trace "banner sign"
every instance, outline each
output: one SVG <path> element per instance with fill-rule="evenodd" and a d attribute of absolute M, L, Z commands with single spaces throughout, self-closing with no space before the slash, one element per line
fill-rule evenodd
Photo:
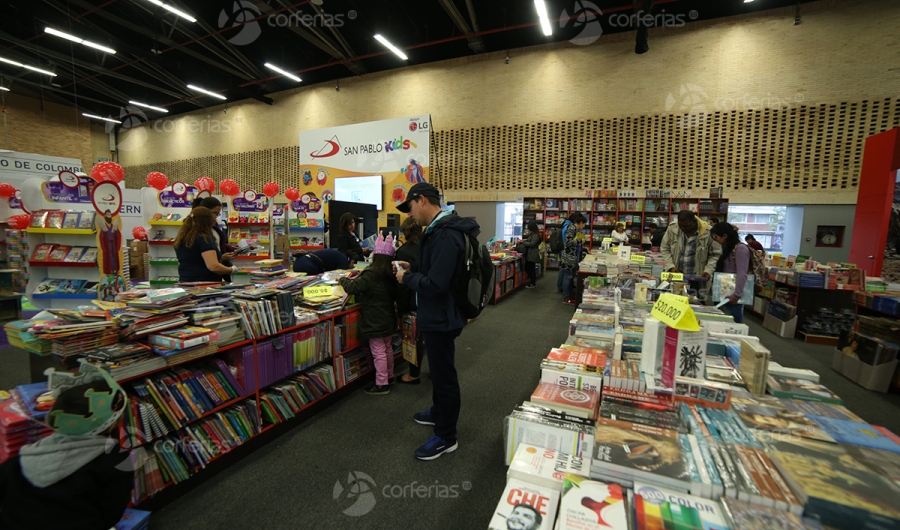
<path fill-rule="evenodd" d="M 385 212 L 395 212 L 395 205 L 404 202 L 409 188 L 414 184 L 429 181 L 431 152 L 430 147 L 431 115 L 421 115 L 300 132 L 300 158 L 303 192 L 312 192 L 326 201 L 330 200 L 329 194 L 334 188 L 334 178 L 381 175 L 383 182 L 383 203 Z"/>
<path fill-rule="evenodd" d="M 48 181 L 43 184 L 42 191 L 46 200 L 52 203 L 91 203 L 91 194 L 97 182 L 89 177 L 79 177 L 77 186 L 73 187 L 69 187 L 58 179 Z"/>
<path fill-rule="evenodd" d="M 158 201 L 160 206 L 168 208 L 192 208 L 193 200 L 198 196 L 199 190 L 196 186 L 187 186 L 181 190 L 172 190 L 160 191 L 158 195 Z M 177 191 L 184 191 L 181 195 Z"/>
<path fill-rule="evenodd" d="M 41 155 L 37 154 L 17 152 L 2 152 L 0 156 L 0 181 L 6 182 L 19 181 L 29 178 L 38 177 L 49 178 L 58 175 L 60 171 L 83 172 L 82 162 L 76 159 Z"/>
<path fill-rule="evenodd" d="M 265 196 L 256 196 L 255 201 L 249 201 L 242 197 L 235 197 L 232 202 L 233 210 L 240 212 L 266 212 L 269 207 L 269 198 Z"/>

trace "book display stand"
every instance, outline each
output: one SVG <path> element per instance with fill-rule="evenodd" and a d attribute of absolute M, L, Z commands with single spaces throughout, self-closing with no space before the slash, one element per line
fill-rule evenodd
<path fill-rule="evenodd" d="M 159 288 L 178 284 L 178 265 L 174 248 L 174 240 L 184 221 L 191 211 L 191 206 L 200 191 L 194 186 L 188 186 L 181 183 L 177 183 L 160 191 L 151 187 L 145 187 L 141 189 L 143 224 L 147 227 L 148 239 L 148 251 L 150 255 L 149 268 L 147 275 L 152 286 Z M 176 194 L 173 188 L 178 188 L 183 194 Z"/>
<path fill-rule="evenodd" d="M 28 260 L 29 276 L 25 292 L 31 304 L 41 308 L 73 308 L 97 297 L 97 285 L 100 279 L 100 275 L 97 263 L 98 245 L 95 225 L 96 213 L 91 200 L 91 191 L 96 183 L 88 177 L 76 177 L 72 173 L 74 187 L 69 187 L 58 179 L 31 178 L 25 181 L 22 190 L 23 200 L 32 212 L 29 227 L 24 231 L 27 235 L 27 244 L 20 249 L 23 260 Z"/>

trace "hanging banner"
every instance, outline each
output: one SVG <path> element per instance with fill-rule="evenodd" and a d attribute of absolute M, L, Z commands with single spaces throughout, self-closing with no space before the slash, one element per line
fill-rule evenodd
<path fill-rule="evenodd" d="M 405 201 L 409 189 L 413 184 L 430 181 L 430 151 L 431 115 L 425 115 L 400 118 L 300 132 L 300 157 L 301 191 L 314 193 L 326 202 L 331 199 L 335 178 L 382 175 L 383 210 L 382 215 L 396 212 L 396 205 Z M 333 197 L 336 200 L 348 200 L 341 197 Z"/>
<path fill-rule="evenodd" d="M 235 197 L 232 201 L 233 210 L 239 212 L 264 212 L 268 211 L 269 205 L 269 198 L 265 196 L 258 196 L 255 193 L 251 196 L 255 199 L 251 201 L 243 197 Z"/>
<path fill-rule="evenodd" d="M 122 273 L 122 268 L 124 260 L 123 247 L 121 211 L 123 202 L 123 194 L 118 184 L 108 181 L 97 184 L 92 191 L 91 201 L 98 214 L 95 219 L 95 226 L 97 233 L 97 244 L 100 251 L 98 257 L 98 266 L 100 270 L 101 276 L 98 286 L 98 299 L 102 300 L 113 301 L 117 293 L 127 290 L 127 286 Z"/>
<path fill-rule="evenodd" d="M 82 162 L 78 159 L 57 157 L 28 153 L 6 151 L 0 154 L 0 181 L 11 183 L 17 186 L 26 179 L 36 177 L 51 178 L 57 175 L 60 171 L 83 172 Z"/>
<path fill-rule="evenodd" d="M 199 195 L 199 189 L 194 186 L 187 186 L 182 183 L 175 183 L 182 185 L 176 190 L 174 184 L 172 189 L 165 190 L 158 193 L 158 201 L 160 206 L 168 208 L 192 208 L 193 201 Z"/>
<path fill-rule="evenodd" d="M 91 192 L 97 184 L 95 180 L 89 177 L 83 176 L 78 178 L 78 184 L 73 187 L 69 186 L 75 182 L 69 182 L 68 177 L 66 183 L 58 179 L 45 182 L 42 187 L 42 191 L 46 200 L 53 203 L 91 203 Z"/>

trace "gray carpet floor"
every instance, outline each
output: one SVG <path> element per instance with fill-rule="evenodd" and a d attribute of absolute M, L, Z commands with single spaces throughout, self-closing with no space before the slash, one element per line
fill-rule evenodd
<path fill-rule="evenodd" d="M 434 461 L 424 463 L 413 458 L 413 450 L 431 435 L 430 428 L 412 422 L 412 413 L 429 407 L 431 390 L 426 363 L 422 385 L 396 385 L 389 396 L 369 396 L 358 391 L 263 447 L 152 516 L 151 530 L 249 528 L 287 529 L 306 528 L 325 529 L 354 527 L 372 529 L 466 529 L 486 527 L 505 485 L 501 423 L 507 412 L 530 395 L 539 378 L 539 363 L 549 349 L 564 341 L 572 308 L 562 304 L 551 278 L 540 281 L 538 289 L 520 291 L 487 310 L 457 339 L 457 362 L 462 388 L 462 411 L 459 424 L 459 449 Z M 775 361 L 787 366 L 813 369 L 821 375 L 822 382 L 844 398 L 848 406 L 867 421 L 900 432 L 900 395 L 869 392 L 830 369 L 831 348 L 780 338 L 762 328 L 757 318 L 747 317 L 752 330 L 772 350 Z M 0 376 L 0 387 L 6 388 L 27 380 L 27 355 L 13 350 L 0 351 L 5 366 Z M 350 475 L 364 479 L 351 491 Z"/>

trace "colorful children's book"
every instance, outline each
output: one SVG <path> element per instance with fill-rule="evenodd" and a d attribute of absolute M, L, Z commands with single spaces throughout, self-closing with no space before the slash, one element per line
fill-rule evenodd
<path fill-rule="evenodd" d="M 65 245 L 59 245 L 54 248 L 50 254 L 49 261 L 63 261 L 72 247 Z"/>
<path fill-rule="evenodd" d="M 49 212 L 45 224 L 45 228 L 50 228 L 61 229 L 63 226 L 63 222 L 66 215 L 65 211 L 56 210 Z"/>
<path fill-rule="evenodd" d="M 92 230 L 95 228 L 94 224 L 95 216 L 95 212 L 87 212 L 81 212 L 79 218 L 78 227 L 79 229 Z"/>
<path fill-rule="evenodd" d="M 79 263 L 94 263 L 97 261 L 98 251 L 97 247 L 88 247 L 79 259 Z"/>
<path fill-rule="evenodd" d="M 240 235 L 241 233 L 239 228 L 233 228 L 229 230 L 229 242 L 234 243 L 240 241 Z"/>
<path fill-rule="evenodd" d="M 37 294 L 51 294 L 56 293 L 65 280 L 53 279 L 45 279 L 36 287 L 34 293 Z"/>
<path fill-rule="evenodd" d="M 86 282 L 82 287 L 80 293 L 83 294 L 97 294 L 97 288 L 98 282 Z"/>
<path fill-rule="evenodd" d="M 228 213 L 228 223 L 238 223 L 240 218 L 239 213 L 235 211 L 232 211 Z"/>
<path fill-rule="evenodd" d="M 78 262 L 82 255 L 85 251 L 87 247 L 72 247 L 70 251 L 67 254 L 64 259 L 65 262 Z"/>
<path fill-rule="evenodd" d="M 41 210 L 32 213 L 30 227 L 33 228 L 43 228 L 49 212 L 45 210 Z"/>
<path fill-rule="evenodd" d="M 725 514 L 719 502 L 635 481 L 634 486 L 634 508 L 638 530 L 646 530 L 667 528 L 678 529 L 731 530 Z"/>
<path fill-rule="evenodd" d="M 45 262 L 49 260 L 51 252 L 55 246 L 54 244 L 40 244 L 35 247 L 31 260 L 37 262 Z"/>
<path fill-rule="evenodd" d="M 87 280 L 63 280 L 64 282 L 59 288 L 56 292 L 59 294 L 74 294 L 79 292 L 84 286 L 87 282 Z"/>
<path fill-rule="evenodd" d="M 164 215 L 161 213 L 156 213 L 151 217 L 151 221 L 158 221 L 163 219 Z"/>
<path fill-rule="evenodd" d="M 258 223 L 259 221 L 259 215 L 256 213 L 250 213 L 248 217 L 248 222 L 251 223 Z"/>
<path fill-rule="evenodd" d="M 79 220 L 80 212 L 74 211 L 69 211 L 65 213 L 65 216 L 63 226 L 64 229 L 77 229 Z"/>

